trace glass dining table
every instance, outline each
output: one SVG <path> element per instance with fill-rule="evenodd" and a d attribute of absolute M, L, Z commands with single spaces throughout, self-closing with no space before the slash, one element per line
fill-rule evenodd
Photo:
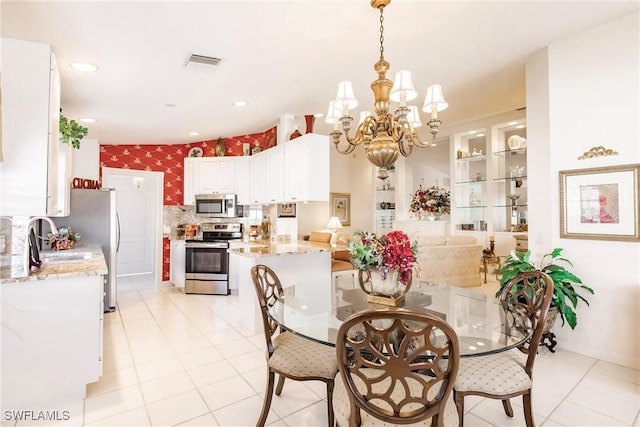
<path fill-rule="evenodd" d="M 406 295 L 405 302 L 399 307 L 431 314 L 445 320 L 456 332 L 459 340 L 461 357 L 479 356 L 508 350 L 519 346 L 531 336 L 532 332 L 530 328 L 519 326 L 526 322 L 515 321 L 514 316 L 506 312 L 499 300 L 493 296 L 473 290 L 444 284 L 415 284 Z M 353 314 L 368 309 L 389 307 L 384 305 L 367 302 L 366 294 L 359 288 L 337 290 L 331 298 L 320 298 L 308 283 L 304 285 L 284 287 L 284 297 L 269 308 L 269 315 L 283 328 L 304 337 L 326 345 L 335 346 L 337 331 L 343 321 Z"/>

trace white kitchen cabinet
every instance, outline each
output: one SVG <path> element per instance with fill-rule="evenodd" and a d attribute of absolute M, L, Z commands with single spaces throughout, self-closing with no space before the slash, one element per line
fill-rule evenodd
<path fill-rule="evenodd" d="M 251 156 L 250 167 L 250 198 L 251 204 L 270 204 L 284 201 L 284 147 L 280 145 Z"/>
<path fill-rule="evenodd" d="M 250 157 L 248 156 L 235 158 L 235 192 L 237 196 L 237 203 L 240 205 L 247 205 L 251 204 L 251 198 L 250 190 L 251 186 L 250 175 Z"/>
<path fill-rule="evenodd" d="M 71 165 L 70 145 L 59 143 L 60 80 L 55 58 L 49 45 L 45 44 L 6 38 L 2 38 L 2 139 L 4 160 L 0 164 L 0 187 L 2 195 L 0 206 L 0 215 L 12 216 L 25 215 L 69 216 L 70 173 Z"/>
<path fill-rule="evenodd" d="M 329 165 L 329 142 L 326 136 L 309 133 L 284 143 L 285 155 L 284 180 L 285 195 L 283 201 L 288 202 L 319 201 L 329 201 L 330 170 Z"/>
<path fill-rule="evenodd" d="M 195 202 L 194 195 L 209 193 L 235 193 L 235 159 L 231 157 L 214 157 L 194 158 L 188 157 L 184 159 L 184 205 L 193 205 Z"/>
<path fill-rule="evenodd" d="M 185 240 L 171 240 L 170 245 L 170 281 L 177 288 L 183 289 L 185 285 L 186 244 Z"/>
<path fill-rule="evenodd" d="M 19 283 L 5 283 L 0 285 L 0 301 L 3 307 L 2 324 L 2 385 L 3 409 L 50 408 L 57 404 L 85 399 L 87 384 L 98 381 L 102 374 L 103 344 L 103 275 L 88 276 L 50 278 Z"/>

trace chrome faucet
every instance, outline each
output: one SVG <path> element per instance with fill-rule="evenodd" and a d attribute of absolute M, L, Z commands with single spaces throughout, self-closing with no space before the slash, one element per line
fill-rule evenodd
<path fill-rule="evenodd" d="M 26 230 L 26 239 L 25 239 L 23 263 L 24 270 L 27 276 L 30 274 L 30 268 L 29 264 L 30 252 L 29 250 L 30 246 L 29 239 L 30 241 L 30 234 L 31 230 L 34 226 L 35 222 L 39 220 L 44 220 L 48 222 L 50 226 L 52 234 L 57 234 L 58 230 L 55 224 L 51 218 L 43 216 L 37 216 L 29 219 L 27 223 Z"/>

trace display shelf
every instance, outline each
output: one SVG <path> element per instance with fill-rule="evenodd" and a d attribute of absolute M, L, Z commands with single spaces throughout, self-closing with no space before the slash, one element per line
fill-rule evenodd
<path fill-rule="evenodd" d="M 493 154 L 500 157 L 514 156 L 525 155 L 527 150 L 525 146 L 524 148 L 513 149 L 507 150 L 503 150 L 494 152 Z"/>
<path fill-rule="evenodd" d="M 470 155 L 461 157 L 456 159 L 456 161 L 467 161 L 467 162 L 471 161 L 475 161 L 486 160 L 486 154 L 482 154 L 480 155 Z"/>
<path fill-rule="evenodd" d="M 488 181 L 485 179 L 481 179 L 483 180 L 473 180 L 456 182 L 455 184 L 457 185 L 461 185 L 478 184 L 486 183 Z"/>
<path fill-rule="evenodd" d="M 456 206 L 456 208 L 463 209 L 479 209 L 486 208 L 489 206 L 483 205 L 474 206 L 468 205 L 464 205 L 460 206 Z"/>
<path fill-rule="evenodd" d="M 526 180 L 528 176 L 524 175 L 522 176 L 506 177 L 502 177 L 494 178 L 493 181 L 500 182 L 511 181 Z"/>
<path fill-rule="evenodd" d="M 493 205 L 494 208 L 510 208 L 514 207 L 518 208 L 525 207 L 529 206 L 527 204 L 523 204 L 511 205 L 512 204 L 506 205 L 506 204 L 504 205 Z"/>

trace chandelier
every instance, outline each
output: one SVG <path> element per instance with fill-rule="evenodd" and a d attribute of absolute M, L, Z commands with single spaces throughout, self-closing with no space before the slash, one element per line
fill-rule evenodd
<path fill-rule="evenodd" d="M 413 147 L 424 148 L 432 144 L 442 122 L 437 117 L 437 113 L 446 109 L 448 105 L 443 96 L 441 86 L 437 84 L 429 86 L 422 111 L 432 114 L 427 124 L 433 137 L 430 142 L 423 142 L 415 130 L 422 125 L 416 106 L 407 106 L 407 102 L 415 99 L 418 95 L 413 83 L 410 71 L 404 70 L 397 72 L 393 82 L 385 78 L 390 65 L 384 58 L 384 23 L 383 10 L 392 0 L 371 0 L 370 5 L 380 11 L 380 59 L 373 65 L 378 77 L 371 85 L 374 95 L 374 113 L 363 111 L 360 115 L 360 120 L 353 136 L 349 134 L 354 119 L 348 111 L 358 106 L 358 102 L 354 95 L 351 82 L 347 81 L 340 82 L 336 99 L 330 102 L 325 121 L 335 126 L 330 134 L 331 140 L 340 154 L 350 154 L 358 145 L 363 144 L 369 161 L 379 168 L 378 177 L 382 179 L 386 178 L 388 168 L 394 164 L 400 154 L 406 157 L 411 154 Z M 399 102 L 400 106 L 394 113 L 390 112 L 391 101 Z M 339 146 L 343 132 L 348 145 L 343 148 Z M 340 124 L 342 131 L 338 130 Z"/>

